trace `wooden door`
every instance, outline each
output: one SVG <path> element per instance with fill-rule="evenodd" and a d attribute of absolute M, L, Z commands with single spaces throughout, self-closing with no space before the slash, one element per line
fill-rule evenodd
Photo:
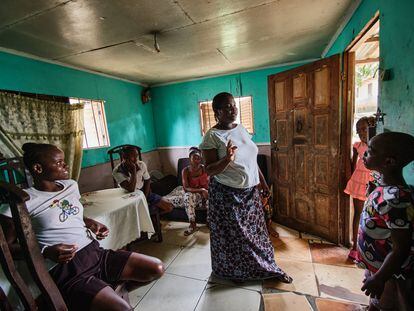
<path fill-rule="evenodd" d="M 268 80 L 270 121 L 272 148 L 272 179 L 274 183 L 274 201 L 276 213 L 276 220 L 280 223 L 298 230 L 320 236 L 337 244 L 340 230 L 338 218 L 339 214 L 340 180 L 340 131 L 341 125 L 340 100 L 340 59 L 339 54 L 331 57 L 284 72 L 270 76 Z"/>

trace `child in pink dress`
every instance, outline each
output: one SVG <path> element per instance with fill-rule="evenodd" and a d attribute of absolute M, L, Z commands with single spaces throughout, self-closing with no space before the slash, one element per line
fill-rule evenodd
<path fill-rule="evenodd" d="M 363 117 L 356 122 L 356 131 L 361 141 L 353 144 L 352 170 L 353 172 L 344 192 L 348 194 L 352 197 L 354 209 L 353 226 L 353 246 L 348 256 L 352 259 L 356 259 L 357 252 L 356 251 L 356 245 L 359 222 L 360 217 L 366 197 L 366 184 L 372 179 L 370 175 L 371 171 L 364 166 L 362 159 L 368 147 L 367 145 L 368 137 L 369 118 Z"/>

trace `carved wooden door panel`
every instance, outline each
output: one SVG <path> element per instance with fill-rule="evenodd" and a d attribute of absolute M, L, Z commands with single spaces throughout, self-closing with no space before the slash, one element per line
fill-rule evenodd
<path fill-rule="evenodd" d="M 272 145 L 272 176 L 274 183 L 274 201 L 276 213 L 276 218 L 280 223 L 296 229 L 326 238 L 333 242 L 338 242 L 339 224 L 338 220 L 339 206 L 340 133 L 341 117 L 339 103 L 340 93 L 340 55 L 335 56 L 296 68 L 288 71 L 273 75 L 268 78 L 270 125 Z"/>

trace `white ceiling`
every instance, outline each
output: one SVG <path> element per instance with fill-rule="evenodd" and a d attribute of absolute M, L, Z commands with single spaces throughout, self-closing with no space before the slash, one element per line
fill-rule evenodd
<path fill-rule="evenodd" d="M 356 0 L 163 0 L 0 0 L 0 46 L 47 59 L 148 84 L 154 84 L 221 74 L 319 57 L 342 22 L 349 8 Z M 158 39 L 161 53 L 154 51 L 153 31 L 159 32 Z"/>

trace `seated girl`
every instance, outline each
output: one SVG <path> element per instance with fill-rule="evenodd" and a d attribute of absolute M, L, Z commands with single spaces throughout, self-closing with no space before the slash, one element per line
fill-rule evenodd
<path fill-rule="evenodd" d="M 68 168 L 64 160 L 64 152 L 57 147 L 49 144 L 25 143 L 22 148 L 24 152 L 23 160 L 33 177 L 34 181 L 34 186 L 25 190 L 31 198 L 25 203 L 32 221 L 33 229 L 50 273 L 70 310 L 132 310 L 131 306 L 115 293 L 114 289 L 119 281 L 128 280 L 140 282 L 148 282 L 158 278 L 164 273 L 164 265 L 159 259 L 132 252 L 107 250 L 100 247 L 97 241 L 108 236 L 109 231 L 106 226 L 94 220 L 83 217 L 83 207 L 79 200 L 80 194 L 76 181 L 68 179 Z M 7 241 L 16 241 L 16 234 L 11 218 L 7 218 L 5 233 Z M 0 213 L 5 216 L 11 217 L 10 207 L 4 205 Z M 18 256 L 19 250 L 14 243 L 12 248 L 16 250 Z M 91 232 L 96 235 L 96 239 L 92 237 Z"/>
<path fill-rule="evenodd" d="M 169 201 L 176 207 L 180 207 L 184 206 L 190 223 L 189 228 L 183 233 L 186 235 L 190 235 L 196 231 L 196 225 L 195 208 L 207 208 L 208 204 L 208 187 L 209 179 L 204 166 L 202 163 L 201 152 L 197 147 L 191 147 L 189 153 L 190 165 L 182 170 L 182 184 L 184 185 L 176 188 L 164 198 Z"/>
<path fill-rule="evenodd" d="M 144 194 L 147 200 L 150 212 L 159 209 L 161 213 L 167 213 L 172 211 L 173 207 L 171 203 L 159 195 L 151 192 L 150 185 L 150 176 L 146 164 L 142 161 L 138 160 L 138 150 L 132 146 L 128 146 L 123 148 L 121 155 L 121 163 L 115 167 L 112 174 L 119 186 L 130 192 L 137 190 L 141 190 Z"/>

